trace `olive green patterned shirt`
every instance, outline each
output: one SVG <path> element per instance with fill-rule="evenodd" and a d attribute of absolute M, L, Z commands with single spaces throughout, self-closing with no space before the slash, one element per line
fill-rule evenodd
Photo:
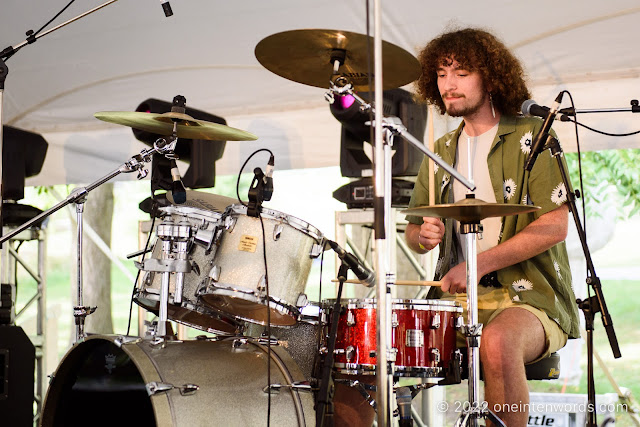
<path fill-rule="evenodd" d="M 567 194 L 557 160 L 546 150 L 539 154 L 530 173 L 524 170 L 524 165 L 531 149 L 532 140 L 542 125 L 541 119 L 506 116 L 502 116 L 498 129 L 487 158 L 491 182 L 497 201 L 512 204 L 526 204 L 540 206 L 539 210 L 530 213 L 503 217 L 499 243 L 509 239 L 539 217 L 559 207 L 567 201 Z M 579 324 L 576 300 L 572 287 L 572 281 L 565 241 L 529 259 L 497 271 L 498 280 L 503 287 L 507 287 L 512 301 L 525 303 L 542 310 L 552 319 L 572 338 L 579 337 Z M 457 255 L 457 242 L 454 236 L 452 219 L 445 219 L 445 237 L 439 247 L 440 252 L 435 275 L 438 280 L 452 267 L 458 264 Z M 429 189 L 428 157 L 424 156 L 411 199 L 409 207 L 425 206 L 429 204 Z M 450 165 L 455 165 L 458 138 L 464 122 L 457 129 L 446 134 L 435 142 L 435 153 Z M 453 203 L 452 176 L 436 164 L 434 168 L 435 174 L 435 204 Z M 439 288 L 433 287 L 428 298 L 435 298 L 442 295 Z M 421 217 L 407 216 L 409 222 L 420 225 L 423 221 Z"/>

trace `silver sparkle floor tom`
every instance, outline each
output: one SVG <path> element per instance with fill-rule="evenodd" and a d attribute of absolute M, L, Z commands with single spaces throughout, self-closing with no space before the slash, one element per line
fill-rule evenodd
<path fill-rule="evenodd" d="M 316 228 L 305 221 L 272 209 L 262 208 L 261 218 L 247 216 L 247 206 L 237 204 L 229 207 L 224 215 L 222 234 L 209 277 L 209 287 L 199 296 L 208 306 L 243 320 L 262 325 L 267 324 L 267 306 L 270 311 L 271 325 L 291 326 L 296 324 L 300 314 L 299 307 L 306 305 L 306 296 L 304 290 L 313 260 L 322 253 L 324 241 L 323 234 Z M 265 251 L 266 246 L 266 263 L 268 271 L 269 298 L 267 304 L 267 290 L 265 276 Z M 262 223 L 264 226 L 264 241 Z"/>
<path fill-rule="evenodd" d="M 277 340 L 277 344 L 285 349 L 291 356 L 303 373 L 306 379 L 310 381 L 318 376 L 317 370 L 319 361 L 320 351 L 320 347 L 323 341 L 322 337 L 323 327 L 319 304 L 312 302 L 300 309 L 301 314 L 298 323 L 291 327 L 285 327 L 271 326 L 271 336 Z M 266 326 L 253 323 L 247 323 L 244 335 L 258 339 L 266 337 Z"/>
<path fill-rule="evenodd" d="M 176 223 L 186 221 L 191 227 L 191 236 L 188 242 L 188 253 L 187 258 L 191 264 L 191 271 L 185 274 L 181 291 L 179 297 L 176 293 L 176 274 L 172 272 L 169 284 L 169 294 L 167 308 L 167 318 L 179 323 L 208 332 L 226 335 L 237 334 L 242 328 L 242 323 L 237 321 L 233 318 L 207 306 L 200 301 L 197 294 L 205 282 L 212 265 L 217 246 L 213 242 L 221 227 L 222 213 L 188 206 L 168 206 L 160 209 L 164 216 L 170 215 Z M 143 308 L 155 314 L 159 313 L 162 273 L 150 271 L 146 271 L 134 294 L 134 301 Z M 157 239 L 149 259 L 161 260 L 162 255 L 162 241 Z"/>
<path fill-rule="evenodd" d="M 135 426 L 252 426 L 267 425 L 267 364 L 269 360 L 267 348 L 251 340 L 228 338 L 218 341 L 201 340 L 181 341 L 168 341 L 163 345 L 152 345 L 151 341 L 113 336 L 94 335 L 77 344 L 66 354 L 54 374 L 45 400 L 41 419 L 43 427 L 79 425 L 106 426 L 130 425 Z M 271 425 L 293 426 L 314 425 L 313 395 L 286 387 L 286 385 L 305 380 L 295 363 L 283 349 L 273 346 L 271 353 L 271 384 L 282 384 L 278 393 L 271 393 Z"/>

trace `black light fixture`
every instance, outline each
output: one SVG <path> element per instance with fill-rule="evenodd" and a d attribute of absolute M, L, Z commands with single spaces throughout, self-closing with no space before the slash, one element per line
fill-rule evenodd
<path fill-rule="evenodd" d="M 370 176 L 372 172 L 372 161 L 365 153 L 364 142 L 371 143 L 371 127 L 364 124 L 371 120 L 368 113 L 361 110 L 361 106 L 352 95 L 335 96 L 335 102 L 330 105 L 330 110 L 334 117 L 342 123 L 341 136 L 340 164 L 342 176 L 347 177 L 357 177 Z M 415 102 L 412 95 L 403 89 L 392 89 L 383 92 L 383 116 L 398 116 L 410 134 L 422 142 L 426 128 L 427 110 L 426 105 Z M 416 176 L 424 154 L 400 137 L 394 138 L 392 165 L 392 176 L 396 177 L 405 176 Z M 373 94 L 367 92 L 357 94 L 369 103 L 373 98 Z"/>
<path fill-rule="evenodd" d="M 49 145 L 42 135 L 5 125 L 3 129 L 2 172 L 2 220 L 4 225 L 21 225 L 43 212 L 35 207 L 16 203 L 24 198 L 25 179 L 38 175 L 41 171 Z"/>

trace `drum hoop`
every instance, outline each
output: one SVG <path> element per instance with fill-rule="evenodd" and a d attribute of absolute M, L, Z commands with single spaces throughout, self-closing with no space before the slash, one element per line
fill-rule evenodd
<path fill-rule="evenodd" d="M 263 207 L 261 211 L 261 216 L 264 218 L 270 219 L 284 223 L 301 232 L 313 238 L 318 244 L 325 240 L 322 232 L 314 226 L 303 220 L 294 216 L 286 214 L 276 210 Z M 246 215 L 247 211 L 247 206 L 239 204 L 234 204 L 227 208 L 224 216 L 236 214 L 239 215 Z"/>
<path fill-rule="evenodd" d="M 431 299 L 429 300 L 405 299 L 392 299 L 392 309 L 400 309 L 423 310 L 435 311 L 456 312 L 463 312 L 462 306 L 458 302 L 452 301 L 443 301 Z M 372 298 L 366 298 L 364 299 L 351 299 L 341 300 L 341 306 L 347 309 L 377 309 L 376 299 Z M 335 303 L 336 299 L 325 299 L 323 302 L 323 308 L 331 309 Z"/>
<path fill-rule="evenodd" d="M 245 292 L 238 290 L 234 287 L 222 284 L 224 287 L 217 283 L 214 290 L 208 294 L 237 297 L 238 293 L 249 298 L 239 298 L 256 303 L 262 303 L 265 298 L 259 297 L 253 293 Z M 269 307 L 274 309 L 281 313 L 281 314 L 293 317 L 297 319 L 299 318 L 299 309 L 272 295 L 270 295 Z M 227 314 L 237 319 L 261 325 L 265 323 L 258 322 L 254 319 L 249 318 L 235 314 L 229 313 Z M 282 325 L 277 326 L 285 328 L 294 326 Z"/>
<path fill-rule="evenodd" d="M 190 206 L 172 206 L 168 206 L 159 208 L 159 211 L 163 212 L 167 214 L 176 214 L 188 217 L 215 223 L 219 222 L 222 217 L 223 213 L 203 209 Z"/>
<path fill-rule="evenodd" d="M 433 378 L 438 378 L 443 377 L 444 369 L 440 367 L 417 367 L 397 365 L 393 367 L 395 369 L 394 376 L 403 377 L 410 377 Z"/>

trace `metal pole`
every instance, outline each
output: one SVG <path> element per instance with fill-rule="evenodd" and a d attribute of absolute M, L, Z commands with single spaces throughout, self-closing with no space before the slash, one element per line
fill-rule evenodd
<path fill-rule="evenodd" d="M 377 424 L 381 427 L 391 425 L 390 399 L 392 392 L 392 378 L 389 371 L 388 360 L 390 353 L 390 335 L 388 331 L 390 327 L 390 297 L 387 284 L 387 273 L 389 265 L 389 250 L 387 238 L 385 211 L 385 161 L 382 132 L 382 108 L 375 108 L 374 185 L 375 198 L 374 203 L 375 214 L 374 225 L 376 244 L 376 270 L 377 292 L 377 387 L 378 403 Z M 381 18 L 381 0 L 374 0 L 374 79 L 375 105 L 379 107 L 383 106 L 383 88 Z"/>

